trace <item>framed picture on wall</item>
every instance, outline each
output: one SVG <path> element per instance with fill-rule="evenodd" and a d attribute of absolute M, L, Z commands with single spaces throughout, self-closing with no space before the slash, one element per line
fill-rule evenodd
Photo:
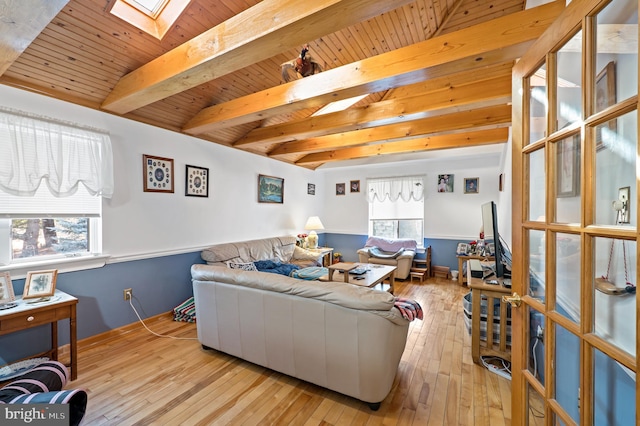
<path fill-rule="evenodd" d="M 173 174 L 174 170 L 173 159 L 143 154 L 143 188 L 144 192 L 159 192 L 174 193 L 174 179 Z"/>
<path fill-rule="evenodd" d="M 611 61 L 600 71 L 596 77 L 595 86 L 595 107 L 597 113 L 616 103 L 616 91 L 615 62 Z M 614 135 L 617 131 L 617 119 L 612 119 L 607 122 L 597 126 L 595 130 L 596 132 L 596 150 L 600 150 L 604 148 L 603 132 L 609 132 Z"/>
<path fill-rule="evenodd" d="M 479 180 L 478 176 L 473 178 L 465 178 L 464 181 L 464 193 L 467 194 L 475 194 L 479 193 Z"/>
<path fill-rule="evenodd" d="M 336 186 L 336 195 L 345 195 L 346 191 L 345 188 L 345 183 L 337 183 Z"/>
<path fill-rule="evenodd" d="M 283 203 L 284 185 L 284 178 L 262 175 L 258 175 L 258 203 Z"/>
<path fill-rule="evenodd" d="M 57 275 L 58 270 L 48 270 L 28 272 L 25 283 L 23 295 L 23 299 L 38 298 L 49 297 L 53 295 L 55 291 Z"/>
<path fill-rule="evenodd" d="M 185 196 L 208 197 L 209 177 L 209 169 L 207 168 L 189 165 L 186 165 L 185 177 L 186 175 L 185 184 Z"/>
<path fill-rule="evenodd" d="M 310 195 L 315 195 L 315 184 L 309 183 L 307 185 L 307 194 Z"/>
<path fill-rule="evenodd" d="M 443 174 L 438 175 L 438 179 L 437 192 L 454 192 L 454 174 Z"/>
<path fill-rule="evenodd" d="M 561 140 L 556 143 L 556 148 L 557 152 L 556 156 L 557 184 L 557 198 L 574 197 L 580 194 L 580 157 L 581 153 L 580 146 L 580 135 L 577 134 Z"/>
<path fill-rule="evenodd" d="M 360 192 L 360 181 L 358 180 L 353 180 L 351 181 L 350 182 L 350 192 L 355 193 Z"/>

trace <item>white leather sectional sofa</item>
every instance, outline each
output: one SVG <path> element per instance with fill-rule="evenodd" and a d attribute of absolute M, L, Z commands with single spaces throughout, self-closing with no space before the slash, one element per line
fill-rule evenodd
<path fill-rule="evenodd" d="M 222 266 L 197 264 L 191 270 L 197 319 L 198 338 L 205 349 L 211 348 L 361 400 L 376 411 L 391 389 L 406 342 L 409 323 L 394 306 L 394 297 L 389 293 L 337 282 L 304 281 L 281 275 L 227 268 Z"/>

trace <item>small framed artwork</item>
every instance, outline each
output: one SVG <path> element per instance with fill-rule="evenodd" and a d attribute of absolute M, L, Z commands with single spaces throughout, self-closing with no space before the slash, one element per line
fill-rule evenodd
<path fill-rule="evenodd" d="M 276 203 L 283 204 L 284 184 L 284 178 L 262 175 L 258 175 L 258 203 Z"/>
<path fill-rule="evenodd" d="M 208 197 L 208 189 L 209 185 L 208 181 L 209 173 L 209 169 L 207 168 L 189 165 L 186 165 L 185 194 L 187 196 L 204 197 Z"/>
<path fill-rule="evenodd" d="M 309 183 L 307 185 L 307 194 L 310 195 L 315 195 L 315 184 Z"/>
<path fill-rule="evenodd" d="M 464 181 L 464 193 L 467 194 L 475 194 L 479 193 L 479 180 L 478 176 L 473 178 L 465 178 Z"/>
<path fill-rule="evenodd" d="M 360 192 L 360 181 L 358 180 L 354 180 L 350 181 L 350 191 L 351 193 L 355 193 Z"/>
<path fill-rule="evenodd" d="M 504 191 L 504 173 L 501 173 L 499 176 L 499 191 L 502 192 Z"/>
<path fill-rule="evenodd" d="M 173 159 L 153 156 L 143 154 L 143 188 L 144 192 L 159 192 L 174 193 L 174 182 L 173 171 L 174 173 Z"/>
<path fill-rule="evenodd" d="M 346 190 L 345 189 L 345 183 L 337 183 L 336 186 L 336 195 L 345 195 Z"/>
<path fill-rule="evenodd" d="M 618 200 L 620 201 L 619 205 L 621 206 L 618 217 L 618 223 L 630 223 L 630 209 L 631 203 L 629 202 L 630 198 L 630 186 L 619 188 L 618 193 Z"/>
<path fill-rule="evenodd" d="M 465 243 L 458 243 L 456 253 L 458 255 L 467 255 L 469 250 L 469 245 Z"/>
<path fill-rule="evenodd" d="M 15 300 L 15 296 L 9 272 L 2 272 L 0 275 L 0 306 L 13 302 Z"/>
<path fill-rule="evenodd" d="M 438 182 L 437 191 L 440 192 L 454 192 L 454 175 L 452 174 L 440 174 L 442 175 L 438 175 Z"/>
<path fill-rule="evenodd" d="M 580 194 L 580 158 L 581 154 L 580 145 L 580 135 L 577 134 L 561 140 L 556 143 L 557 154 L 556 157 L 557 179 L 557 198 L 574 197 Z"/>
<path fill-rule="evenodd" d="M 57 274 L 58 270 L 45 270 L 41 271 L 28 272 L 25 283 L 23 295 L 23 299 L 50 297 L 54 294 L 56 285 Z"/>
<path fill-rule="evenodd" d="M 595 112 L 599 112 L 616 103 L 616 91 L 615 62 L 611 61 L 597 74 L 595 84 Z M 614 119 L 596 127 L 596 150 L 602 150 L 605 146 L 603 136 L 603 130 L 607 129 L 607 131 L 614 135 L 617 131 L 617 120 Z"/>

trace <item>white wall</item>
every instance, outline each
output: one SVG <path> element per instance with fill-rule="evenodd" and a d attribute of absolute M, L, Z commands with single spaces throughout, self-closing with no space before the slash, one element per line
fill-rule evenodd
<path fill-rule="evenodd" d="M 103 251 L 117 259 L 125 259 L 191 251 L 214 243 L 301 233 L 308 217 L 322 213 L 322 197 L 307 195 L 307 183 L 316 183 L 316 194 L 324 193 L 324 183 L 319 173 L 187 136 L 39 95 L 0 85 L 0 105 L 23 111 L 107 130 L 111 136 L 114 156 L 115 188 L 113 199 L 103 201 Z M 174 158 L 175 190 L 174 194 L 142 192 L 142 154 Z M 258 173 L 285 178 L 284 204 L 262 204 L 257 202 L 257 187 Z M 209 198 L 185 197 L 185 164 L 209 168 L 210 177 Z"/>
<path fill-rule="evenodd" d="M 322 220 L 327 232 L 367 235 L 368 231 L 368 204 L 366 200 L 366 179 L 370 178 L 415 175 L 425 175 L 425 238 L 450 239 L 473 239 L 478 238 L 481 225 L 481 204 L 491 200 L 499 202 L 501 197 L 498 187 L 500 169 L 503 165 L 502 157 L 506 155 L 507 151 L 502 153 L 481 157 L 457 157 L 453 159 L 425 159 L 385 165 L 346 167 L 326 170 L 324 176 L 325 191 L 323 197 L 325 208 Z M 437 179 L 439 174 L 454 174 L 454 193 L 437 193 Z M 464 178 L 475 178 L 479 178 L 479 194 L 464 194 Z M 500 217 L 500 230 L 509 231 L 511 226 L 510 198 L 503 203 L 509 203 L 504 218 Z M 360 180 L 361 192 L 351 194 L 348 183 L 352 180 Z M 335 196 L 335 183 L 346 183 L 346 195 Z"/>

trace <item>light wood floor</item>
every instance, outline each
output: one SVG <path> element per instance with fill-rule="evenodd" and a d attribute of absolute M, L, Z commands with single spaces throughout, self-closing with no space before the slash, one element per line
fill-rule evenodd
<path fill-rule="evenodd" d="M 423 307 L 426 318 L 411 323 L 406 347 L 393 388 L 378 411 L 372 412 L 365 403 L 215 351 L 204 351 L 196 340 L 179 340 L 155 337 L 138 324 L 79 342 L 79 378 L 67 386 L 84 388 L 90 397 L 83 425 L 214 425 L 218 424 L 333 425 L 511 425 L 510 381 L 491 373 L 471 361 L 470 339 L 465 326 L 461 299 L 468 290 L 449 280 L 431 278 L 423 284 L 398 282 L 395 295 L 416 299 Z M 195 324 L 173 321 L 168 314 L 148 320 L 147 325 L 155 332 L 183 338 L 196 338 Z"/>

